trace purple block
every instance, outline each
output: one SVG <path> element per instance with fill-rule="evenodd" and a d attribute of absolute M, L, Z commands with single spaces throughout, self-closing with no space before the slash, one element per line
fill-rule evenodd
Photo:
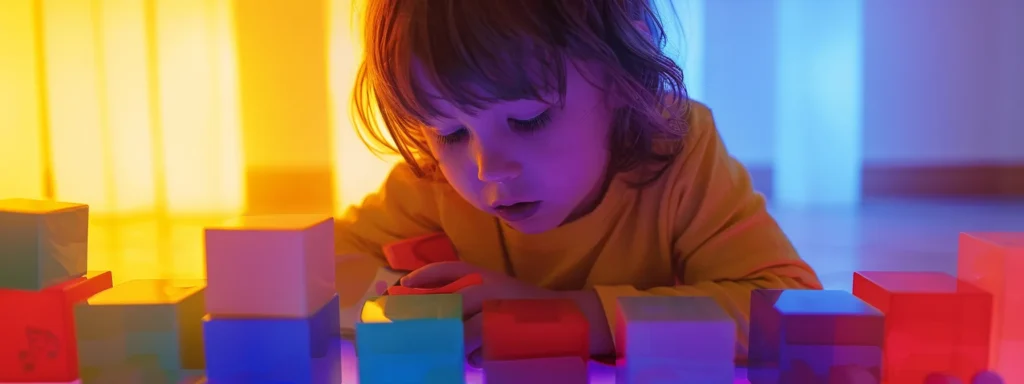
<path fill-rule="evenodd" d="M 798 366 L 808 367 L 820 381 L 825 381 L 833 372 L 835 368 L 844 367 L 857 367 L 866 372 L 877 381 L 880 379 L 882 360 L 882 348 L 875 346 L 838 346 L 816 345 L 786 345 L 781 348 L 779 367 L 782 375 Z"/>
<path fill-rule="evenodd" d="M 567 357 L 541 358 L 512 360 L 484 361 L 482 365 L 486 384 L 552 383 L 565 384 L 589 384 L 589 378 L 587 362 L 577 356 L 569 356 Z"/>
<path fill-rule="evenodd" d="M 884 339 L 884 314 L 847 291 L 833 290 L 771 290 L 754 290 L 751 297 L 751 319 L 748 363 L 754 367 L 776 367 L 780 360 L 780 353 L 783 345 L 841 345 L 881 347 Z"/>

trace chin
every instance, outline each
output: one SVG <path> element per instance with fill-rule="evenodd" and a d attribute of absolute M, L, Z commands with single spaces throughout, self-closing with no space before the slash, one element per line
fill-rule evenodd
<path fill-rule="evenodd" d="M 555 228 L 557 226 L 552 226 L 547 224 L 541 223 L 536 223 L 528 222 L 520 223 L 508 222 L 504 222 L 510 227 L 521 233 L 526 234 L 538 234 L 546 232 Z"/>

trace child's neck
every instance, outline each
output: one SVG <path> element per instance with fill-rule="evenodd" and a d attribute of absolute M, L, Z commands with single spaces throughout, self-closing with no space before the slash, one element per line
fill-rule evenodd
<path fill-rule="evenodd" d="M 614 175 L 609 173 L 604 178 L 588 195 L 584 200 L 562 224 L 563 225 L 573 222 L 593 212 L 601 203 L 604 199 L 614 178 Z"/>

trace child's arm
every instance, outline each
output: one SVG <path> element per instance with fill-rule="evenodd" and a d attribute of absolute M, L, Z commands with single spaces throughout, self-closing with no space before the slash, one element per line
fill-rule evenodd
<path fill-rule="evenodd" d="M 342 327 L 348 329 L 352 327 L 360 305 L 368 297 L 382 293 L 399 279 L 403 273 L 388 270 L 383 248 L 387 244 L 441 231 L 435 190 L 438 185 L 427 180 L 417 178 L 408 164 L 400 163 L 393 168 L 379 190 L 367 196 L 360 204 L 349 209 L 335 221 L 336 284 L 342 309 Z"/>
<path fill-rule="evenodd" d="M 610 329 L 601 328 L 598 332 L 606 332 L 613 327 L 617 297 L 645 295 L 705 295 L 714 297 L 737 321 L 738 334 L 737 357 L 746 358 L 750 294 L 754 288 L 776 288 L 821 289 L 821 283 L 812 268 L 801 259 L 787 237 L 767 211 L 764 198 L 753 190 L 749 174 L 742 165 L 728 154 L 718 134 L 710 113 L 705 107 L 694 104 L 689 136 L 682 156 L 664 176 L 675 178 L 673 188 L 667 192 L 668 206 L 675 218 L 673 231 L 677 284 L 673 287 L 660 287 L 642 291 L 630 286 L 598 286 L 594 288 L 604 313 L 591 313 L 592 323 L 603 316 Z M 584 292 L 576 297 L 581 307 L 593 307 L 594 294 Z M 612 340 L 609 333 L 593 335 L 593 341 Z"/>

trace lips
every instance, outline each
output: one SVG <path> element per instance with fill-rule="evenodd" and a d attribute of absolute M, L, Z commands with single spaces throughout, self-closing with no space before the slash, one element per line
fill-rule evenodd
<path fill-rule="evenodd" d="M 493 206 L 493 209 L 499 217 L 508 222 L 516 222 L 528 219 L 536 214 L 540 207 L 542 201 L 531 201 L 527 202 L 518 202 L 501 204 Z"/>

